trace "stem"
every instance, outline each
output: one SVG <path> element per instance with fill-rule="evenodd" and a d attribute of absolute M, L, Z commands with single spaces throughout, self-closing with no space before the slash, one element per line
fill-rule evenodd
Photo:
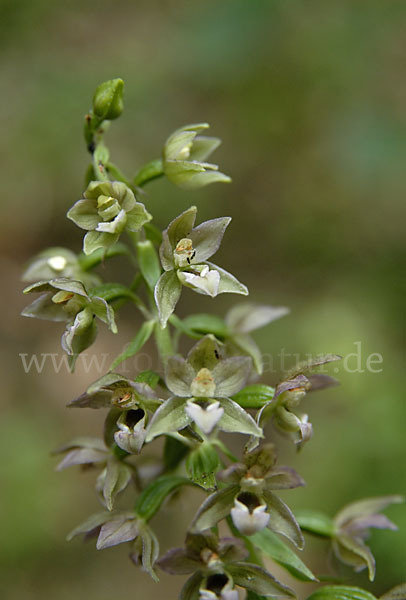
<path fill-rule="evenodd" d="M 140 187 L 151 181 L 160 177 L 164 174 L 163 169 L 163 164 L 162 159 L 154 159 L 143 166 L 137 173 L 134 178 L 134 185 Z"/>
<path fill-rule="evenodd" d="M 96 161 L 95 156 L 95 154 L 93 154 L 93 166 L 95 175 L 98 181 L 109 181 L 109 178 L 106 169 L 105 165 L 100 161 Z"/>
<path fill-rule="evenodd" d="M 114 179 L 122 182 L 126 184 L 129 188 L 133 189 L 133 186 L 129 179 L 127 178 L 117 166 L 110 162 L 109 161 L 106 165 L 106 170 Z"/>
<path fill-rule="evenodd" d="M 163 328 L 157 320 L 154 330 L 155 341 L 157 346 L 158 351 L 163 362 L 165 363 L 168 357 L 174 354 L 173 344 L 168 327 Z"/>

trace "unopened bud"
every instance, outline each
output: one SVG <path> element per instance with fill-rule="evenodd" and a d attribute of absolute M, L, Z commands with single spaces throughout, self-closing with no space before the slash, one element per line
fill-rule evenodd
<path fill-rule="evenodd" d="M 112 120 L 118 118 L 121 114 L 123 110 L 123 93 L 124 83 L 121 78 L 114 79 L 104 82 L 98 86 L 95 92 L 93 100 L 93 110 L 96 116 L 102 119 Z"/>

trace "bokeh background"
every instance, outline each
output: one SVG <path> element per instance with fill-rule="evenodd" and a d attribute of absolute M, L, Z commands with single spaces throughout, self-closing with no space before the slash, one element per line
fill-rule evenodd
<path fill-rule="evenodd" d="M 82 193 L 84 171 L 88 160 L 82 139 L 82 122 L 97 83 L 120 75 L 126 82 L 124 114 L 111 128 L 107 138 L 113 160 L 129 173 L 159 154 L 167 134 L 183 124 L 207 120 L 224 143 L 214 156 L 224 172 L 233 176 L 233 184 L 212 186 L 191 194 L 162 181 L 150 184 L 145 200 L 160 227 L 194 202 L 202 219 L 230 214 L 234 217 L 217 260 L 249 286 L 253 300 L 291 307 L 292 314 L 255 335 L 266 354 L 335 352 L 346 356 L 361 348 L 361 362 L 348 357 L 351 373 L 340 366 L 341 387 L 309 397 L 305 404 L 315 428 L 314 438 L 299 456 L 282 440 L 282 460 L 293 464 L 309 483 L 305 489 L 285 495 L 293 507 L 318 508 L 334 514 L 342 505 L 363 496 L 405 492 L 405 407 L 402 371 L 404 364 L 404 319 L 401 270 L 404 249 L 404 180 L 406 152 L 406 48 L 404 42 L 406 7 L 404 1 L 302 0 L 146 1 L 4 0 L 0 2 L 1 89 L 0 97 L 2 190 L 1 195 L 1 247 L 2 383 L 0 532 L 1 593 L 6 600 L 87 599 L 107 600 L 112 597 L 175 598 L 182 579 L 164 577 L 159 587 L 131 565 L 122 547 L 100 552 L 76 540 L 67 545 L 64 535 L 99 506 L 92 489 L 94 473 L 54 472 L 50 450 L 75 436 L 99 433 L 103 415 L 65 410 L 65 404 L 99 375 L 79 368 L 75 377 L 46 363 L 42 373 L 24 373 L 19 353 L 59 352 L 60 325 L 19 318 L 26 299 L 21 296 L 20 274 L 28 258 L 46 246 L 61 245 L 80 250 L 82 234 L 63 214 Z M 378 566 L 376 582 L 344 570 L 351 583 L 363 585 L 378 594 L 406 578 L 406 518 L 403 506 L 394 506 L 386 513 L 398 523 L 400 532 L 374 532 L 371 542 Z M 187 495 L 168 505 L 154 523 L 162 535 L 164 549 L 182 542 L 181 528 L 190 520 L 200 495 Z M 124 310 L 118 337 L 103 332 L 93 349 L 96 355 L 117 353 L 135 332 L 139 318 Z M 198 310 L 223 314 L 235 301 L 231 296 L 212 300 L 184 293 L 179 314 Z M 328 573 L 328 560 L 319 557 L 324 542 L 311 542 L 304 555 L 316 573 Z M 131 265 L 114 262 L 113 277 L 131 281 Z M 372 374 L 365 366 L 370 353 L 382 354 L 381 372 Z M 276 357 L 276 367 L 263 378 L 272 385 L 282 373 Z"/>

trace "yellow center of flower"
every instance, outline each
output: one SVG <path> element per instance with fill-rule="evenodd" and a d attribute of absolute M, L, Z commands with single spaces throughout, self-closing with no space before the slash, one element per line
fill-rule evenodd
<path fill-rule="evenodd" d="M 128 388 L 120 388 L 115 390 L 111 402 L 121 408 L 127 408 L 132 406 L 135 404 L 135 400 L 134 395 L 132 389 Z"/>
<path fill-rule="evenodd" d="M 189 238 L 182 238 L 177 244 L 174 252 L 174 256 L 175 262 L 177 267 L 184 267 L 190 265 L 192 260 L 195 255 L 195 251 L 193 247 L 193 241 Z"/>
<path fill-rule="evenodd" d="M 198 397 L 211 397 L 215 394 L 216 385 L 213 377 L 209 369 L 205 368 L 201 368 L 198 372 L 191 385 L 191 392 L 193 396 Z"/>
<path fill-rule="evenodd" d="M 62 290 L 59 291 L 53 295 L 52 300 L 55 304 L 60 304 L 64 303 L 68 301 L 74 297 L 74 293 Z"/>
<path fill-rule="evenodd" d="M 176 160 L 184 160 L 189 158 L 190 156 L 192 144 L 190 143 L 186 145 L 185 145 L 179 152 L 176 158 L 178 159 Z"/>
<path fill-rule="evenodd" d="M 98 212 L 103 221 L 108 222 L 114 219 L 119 213 L 121 208 L 118 200 L 110 196 L 100 195 L 97 200 L 97 206 Z"/>

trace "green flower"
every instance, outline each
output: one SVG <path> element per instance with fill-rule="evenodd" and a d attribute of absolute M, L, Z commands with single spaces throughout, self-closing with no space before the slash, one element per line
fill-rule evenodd
<path fill-rule="evenodd" d="M 113 333 L 117 333 L 113 309 L 103 298 L 95 296 L 89 296 L 81 282 L 63 278 L 57 278 L 49 281 L 38 282 L 25 288 L 24 293 L 42 293 L 40 297 L 24 309 L 21 314 L 25 316 L 55 321 L 66 321 L 67 325 L 61 340 L 62 347 L 73 359 L 73 363 L 78 354 L 90 346 L 95 340 L 97 333 L 97 326 L 94 316 L 106 323 Z"/>
<path fill-rule="evenodd" d="M 172 221 L 163 233 L 163 239 L 160 249 L 160 257 L 164 271 L 155 287 L 155 300 L 158 308 L 161 324 L 165 326 L 181 295 L 182 285 L 188 287 L 201 294 L 208 295 L 214 297 L 221 293 L 234 293 L 247 295 L 248 291 L 245 285 L 241 284 L 234 276 L 217 266 L 207 261 L 219 248 L 225 231 L 231 219 L 226 217 L 209 220 L 194 228 L 197 211 L 196 207 L 192 206 Z"/>
<path fill-rule="evenodd" d="M 99 276 L 82 268 L 79 258 L 75 253 L 68 249 L 61 247 L 53 247 L 42 251 L 31 260 L 22 277 L 22 281 L 31 282 L 45 281 L 57 278 L 65 278 L 80 281 L 88 288 L 101 284 L 101 280 Z"/>
<path fill-rule="evenodd" d="M 142 226 L 152 219 L 142 203 L 137 202 L 132 191 L 123 182 L 105 182 L 91 181 L 84 194 L 84 198 L 76 202 L 72 208 L 68 211 L 67 216 L 77 225 L 89 232 L 85 235 L 83 249 L 86 255 L 99 248 L 107 248 L 116 243 L 124 229 L 134 232 L 140 230 Z"/>
<path fill-rule="evenodd" d="M 167 387 L 175 395 L 163 403 L 154 415 L 147 431 L 147 442 L 159 435 L 181 430 L 193 422 L 206 434 L 211 433 L 215 427 L 228 432 L 236 431 L 242 433 L 262 436 L 261 432 L 250 415 L 229 397 L 245 386 L 251 370 L 251 360 L 247 357 L 221 358 L 222 349 L 213 336 L 206 336 L 191 349 L 186 360 L 180 356 L 172 356 L 166 361 L 165 378 Z"/>
<path fill-rule="evenodd" d="M 241 587 L 257 595 L 275 597 L 290 597 L 295 595 L 292 590 L 279 582 L 263 568 L 245 561 L 248 553 L 241 540 L 234 538 L 219 538 L 210 532 L 195 534 L 188 534 L 184 548 L 173 548 L 160 558 L 157 563 L 161 569 L 170 574 L 193 574 L 185 583 L 180 595 L 183 600 L 238 600 L 239 596 L 236 586 Z"/>
<path fill-rule="evenodd" d="M 214 526 L 222 519 L 230 515 L 236 528 L 244 535 L 252 535 L 267 527 L 277 533 L 284 535 L 298 547 L 302 548 L 304 544 L 303 537 L 299 526 L 293 514 L 286 504 L 274 492 L 278 490 L 289 489 L 304 485 L 303 479 L 292 468 L 281 466 L 276 466 L 276 452 L 273 444 L 266 444 L 260 449 L 245 455 L 244 463 L 235 463 L 218 476 L 228 485 L 213 494 L 203 503 L 194 519 L 192 526 L 193 531 L 205 530 Z"/>
<path fill-rule="evenodd" d="M 384 515 L 378 513 L 393 503 L 403 502 L 402 496 L 388 496 L 383 497 L 366 499 L 352 503 L 343 508 L 334 518 L 335 535 L 332 541 L 333 550 L 337 558 L 354 569 L 356 573 L 368 567 L 369 578 L 372 582 L 375 576 L 375 560 L 369 547 L 364 542 L 369 536 L 369 528 L 397 530 L 397 526 Z"/>
<path fill-rule="evenodd" d="M 54 451 L 54 454 L 63 454 L 64 456 L 61 462 L 57 465 L 57 470 L 60 471 L 72 466 L 80 466 L 87 469 L 91 467 L 101 468 L 96 484 L 96 491 L 102 504 L 111 511 L 117 497 L 128 485 L 132 481 L 133 471 L 132 466 L 121 460 L 106 446 L 102 440 L 96 438 L 83 437 L 74 440 Z"/>
<path fill-rule="evenodd" d="M 368 537 L 370 528 L 397 530 L 396 525 L 389 520 L 386 516 L 379 513 L 391 504 L 404 502 L 404 497 L 396 495 L 364 499 L 354 502 L 341 509 L 333 519 L 323 513 L 310 510 L 302 511 L 298 515 L 298 520 L 302 529 L 311 534 L 331 539 L 333 552 L 338 560 L 351 567 L 357 572 L 368 569 L 369 578 L 372 582 L 375 577 L 376 566 L 374 557 L 370 549 L 365 542 Z"/>
<path fill-rule="evenodd" d="M 263 361 L 262 354 L 254 340 L 249 334 L 253 331 L 265 326 L 289 313 L 289 309 L 285 307 L 277 307 L 249 302 L 245 302 L 236 305 L 229 310 L 223 319 L 215 315 L 203 314 L 195 314 L 185 318 L 182 323 L 192 334 L 213 334 L 220 340 L 226 343 L 227 351 L 230 355 L 238 355 L 245 354 L 251 357 L 257 374 L 261 375 L 263 371 Z"/>
<path fill-rule="evenodd" d="M 165 144 L 163 152 L 163 169 L 165 174 L 170 181 L 176 185 L 184 189 L 190 190 L 205 186 L 214 182 L 230 182 L 231 178 L 218 171 L 218 166 L 214 164 L 204 162 L 213 151 L 219 146 L 221 142 L 218 138 L 197 135 L 210 126 L 204 122 L 200 124 L 185 126 L 175 131 L 168 139 Z"/>
<path fill-rule="evenodd" d="M 159 555 L 159 543 L 154 533 L 144 520 L 133 511 L 114 510 L 110 512 L 106 511 L 92 515 L 83 523 L 74 529 L 68 536 L 68 541 L 78 535 L 84 535 L 85 540 L 97 534 L 96 548 L 99 550 L 104 549 L 124 543 L 132 542 L 130 557 L 135 564 L 140 564 L 144 570 L 150 574 L 153 579 L 157 581 L 157 577 L 153 569 L 153 566 Z"/>
<path fill-rule="evenodd" d="M 133 381 L 119 374 L 111 372 L 99 379 L 88 387 L 86 392 L 69 403 L 68 407 L 79 408 L 111 408 L 110 417 L 111 425 L 109 433 L 110 442 L 115 442 L 121 449 L 130 454 L 138 454 L 143 446 L 146 435 L 146 427 L 154 411 L 159 407 L 162 402 L 151 387 L 147 383 Z"/>
<path fill-rule="evenodd" d="M 299 411 L 299 406 L 308 392 L 324 389 L 338 384 L 337 380 L 330 376 L 322 374 L 309 374 L 305 376 L 303 373 L 316 367 L 341 359 L 340 355 L 328 354 L 301 363 L 289 372 L 284 380 L 277 385 L 272 399 L 265 403 L 257 414 L 257 422 L 262 428 L 268 420 L 272 419 L 273 423 L 277 429 L 290 437 L 299 448 L 312 438 L 313 430 L 307 414 Z M 251 439 L 247 447 L 252 450 L 258 445 L 259 440 Z"/>

